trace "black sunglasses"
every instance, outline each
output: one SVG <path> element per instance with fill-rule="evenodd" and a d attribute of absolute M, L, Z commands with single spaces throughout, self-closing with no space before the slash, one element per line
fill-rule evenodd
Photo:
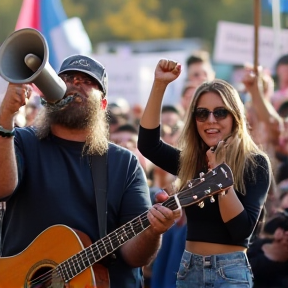
<path fill-rule="evenodd" d="M 214 116 L 217 121 L 225 119 L 229 113 L 229 112 L 226 108 L 222 107 L 219 108 L 217 108 L 213 111 L 211 111 L 205 108 L 197 108 L 195 112 L 195 117 L 198 122 L 203 122 L 207 120 L 211 112 Z"/>

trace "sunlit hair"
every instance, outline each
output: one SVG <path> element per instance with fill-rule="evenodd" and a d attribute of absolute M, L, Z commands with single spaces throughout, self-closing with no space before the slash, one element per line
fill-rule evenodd
<path fill-rule="evenodd" d="M 90 155 L 97 154 L 103 155 L 108 149 L 108 143 L 109 127 L 107 119 L 107 114 L 106 110 L 101 108 L 102 91 L 95 90 L 91 93 L 101 93 L 100 97 L 88 97 L 86 105 L 73 107 L 55 110 L 47 108 L 42 109 L 35 121 L 36 134 L 39 139 L 42 139 L 48 137 L 51 131 L 51 125 L 57 124 L 70 129 L 81 130 L 86 129 L 88 132 L 83 150 L 83 155 L 86 154 Z M 73 103 L 67 105 L 73 105 Z"/>
<path fill-rule="evenodd" d="M 199 135 L 196 124 L 195 113 L 199 99 L 204 93 L 211 92 L 218 94 L 223 101 L 225 107 L 231 114 L 233 118 L 233 124 L 231 136 L 231 143 L 227 146 L 226 162 L 230 167 L 234 176 L 234 188 L 245 196 L 246 192 L 243 175 L 245 170 L 250 166 L 256 165 L 254 155 L 259 154 L 263 155 L 269 163 L 269 160 L 265 153 L 254 143 L 247 128 L 244 106 L 235 88 L 224 80 L 216 79 L 210 82 L 206 82 L 199 86 L 195 92 L 195 95 L 190 105 L 188 112 L 187 120 L 178 141 L 181 152 L 180 161 L 180 169 L 178 174 L 180 181 L 180 188 L 186 187 L 188 180 L 199 177 L 199 172 L 207 172 L 207 166 L 206 153 L 209 148 Z M 255 175 L 250 175 L 254 178 Z"/>

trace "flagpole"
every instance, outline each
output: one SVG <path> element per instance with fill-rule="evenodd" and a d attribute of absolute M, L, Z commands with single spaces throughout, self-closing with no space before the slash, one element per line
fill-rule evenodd
<path fill-rule="evenodd" d="M 258 74 L 258 68 L 257 68 L 259 64 L 258 65 L 259 51 L 259 27 L 260 23 L 261 7 L 261 0 L 254 0 L 254 70 L 255 74 Z"/>
<path fill-rule="evenodd" d="M 272 0 L 272 12 L 273 24 L 274 36 L 273 63 L 277 60 L 277 59 L 281 53 L 281 29 L 281 21 L 280 4 L 280 0 Z"/>

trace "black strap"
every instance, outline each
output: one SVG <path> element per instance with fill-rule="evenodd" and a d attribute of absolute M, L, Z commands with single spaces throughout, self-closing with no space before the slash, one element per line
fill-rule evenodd
<path fill-rule="evenodd" d="M 91 163 L 94 188 L 96 200 L 97 213 L 98 217 L 98 222 L 100 238 L 103 238 L 107 233 L 107 154 L 106 152 L 103 156 L 97 155 L 93 155 Z"/>
<path fill-rule="evenodd" d="M 3 221 L 4 215 L 6 208 L 6 202 L 0 202 L 0 258 L 2 254 L 2 244 L 3 246 L 2 239 L 2 233 Z"/>

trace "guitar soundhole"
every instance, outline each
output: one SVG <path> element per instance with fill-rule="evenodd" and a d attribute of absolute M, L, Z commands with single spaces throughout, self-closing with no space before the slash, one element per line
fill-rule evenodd
<path fill-rule="evenodd" d="M 59 277 L 54 269 L 56 265 L 51 266 L 51 264 L 46 265 L 42 263 L 38 263 L 31 268 L 28 274 L 26 287 L 29 288 L 63 288 L 67 287 L 61 277 Z"/>

